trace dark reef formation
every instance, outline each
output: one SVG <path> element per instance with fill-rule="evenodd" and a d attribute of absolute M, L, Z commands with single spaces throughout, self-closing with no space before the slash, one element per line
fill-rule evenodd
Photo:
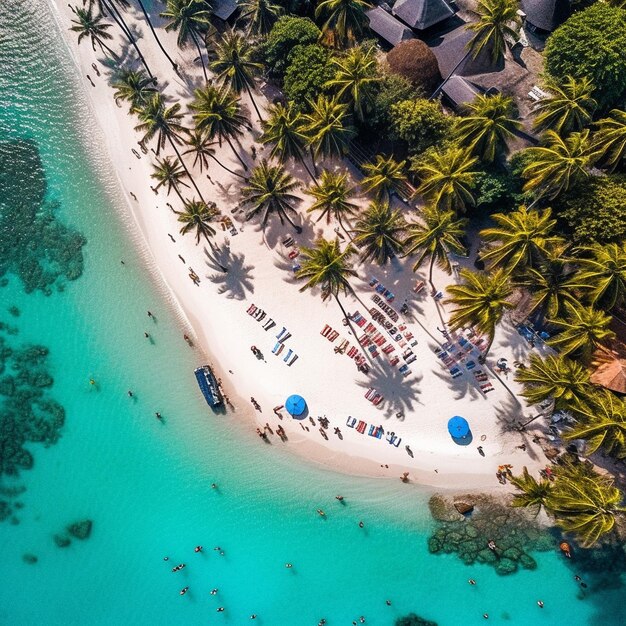
<path fill-rule="evenodd" d="M 77 279 L 83 272 L 83 261 L 82 248 L 87 241 L 80 233 L 62 224 L 55 215 L 58 209 L 57 203 L 46 200 L 46 179 L 37 147 L 33 142 L 25 140 L 0 141 L 0 280 L 0 285 L 7 285 L 6 274 L 12 273 L 19 277 L 27 294 L 38 289 L 50 296 L 52 289 L 62 290 L 64 282 Z"/>
<path fill-rule="evenodd" d="M 555 549 L 555 539 L 547 530 L 542 528 L 528 511 L 512 508 L 499 499 L 485 495 L 469 495 L 458 498 L 450 498 L 439 495 L 431 496 L 429 503 L 431 514 L 437 523 L 435 529 L 428 542 L 428 548 L 431 553 L 455 553 L 466 564 L 483 563 L 493 566 L 498 574 L 505 575 L 516 572 L 520 567 L 526 569 L 536 569 L 537 563 L 531 555 L 532 551 L 546 551 Z M 455 506 L 455 502 L 472 505 L 473 509 L 470 515 L 461 515 Z M 496 549 L 489 549 L 489 542 L 494 542 Z"/>

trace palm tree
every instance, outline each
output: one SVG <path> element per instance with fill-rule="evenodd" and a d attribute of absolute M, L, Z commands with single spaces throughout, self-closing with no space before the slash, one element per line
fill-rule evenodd
<path fill-rule="evenodd" d="M 316 6 L 315 17 L 318 21 L 321 18 L 325 20 L 322 26 L 322 39 L 327 45 L 337 48 L 344 48 L 353 45 L 357 37 L 363 33 L 368 24 L 368 19 L 365 13 L 372 6 L 363 0 L 323 0 Z"/>
<path fill-rule="evenodd" d="M 602 311 L 578 304 L 565 304 L 566 317 L 548 320 L 562 331 L 559 334 L 549 339 L 547 343 L 563 354 L 579 353 L 584 362 L 588 362 L 594 350 L 616 335 L 610 328 L 612 318 Z"/>
<path fill-rule="evenodd" d="M 557 410 L 565 410 L 570 409 L 586 399 L 592 391 L 593 387 L 591 383 L 589 371 L 577 362 L 561 355 L 549 355 L 543 358 L 535 354 L 530 354 L 530 364 L 524 368 L 518 368 L 515 373 L 515 380 L 523 385 L 524 389 L 521 395 L 532 405 L 540 404 L 549 399 L 553 399 Z"/>
<path fill-rule="evenodd" d="M 471 152 L 485 162 L 493 162 L 497 156 L 508 151 L 507 141 L 513 137 L 515 132 L 521 128 L 521 123 L 513 118 L 513 102 L 512 98 L 499 94 L 494 95 L 478 95 L 474 101 L 465 105 L 465 115 L 459 119 L 456 126 L 459 142 Z"/>
<path fill-rule="evenodd" d="M 359 120 L 364 121 L 366 112 L 370 109 L 373 101 L 375 87 L 379 80 L 377 73 L 377 64 L 374 47 L 370 47 L 365 50 L 361 47 L 353 47 L 344 56 L 331 58 L 331 64 L 337 68 L 335 78 L 327 82 L 326 86 L 336 88 L 336 93 L 339 98 L 349 102 L 351 109 Z"/>
<path fill-rule="evenodd" d="M 373 201 L 361 215 L 353 230 L 355 234 L 354 243 L 361 251 L 361 260 L 365 262 L 371 260 L 383 266 L 403 250 L 403 234 L 406 229 L 406 223 L 399 210 L 393 210 L 387 202 Z"/>
<path fill-rule="evenodd" d="M 580 131 L 591 122 L 597 103 L 592 96 L 595 89 L 590 79 L 585 77 L 577 79 L 567 75 L 561 83 L 550 81 L 545 85 L 549 92 L 548 97 L 539 100 L 532 111 L 536 117 L 533 125 L 535 129 L 540 131 L 553 130 L 562 137 L 573 131 Z"/>
<path fill-rule="evenodd" d="M 454 210 L 440 210 L 435 207 L 425 207 L 421 214 L 421 221 L 408 224 L 407 230 L 408 234 L 404 242 L 405 256 L 417 255 L 413 268 L 414 273 L 420 267 L 426 258 L 430 256 L 430 262 L 428 279 L 434 294 L 436 290 L 433 280 L 433 269 L 435 263 L 450 275 L 452 271 L 449 255 L 454 254 L 461 255 L 465 253 L 465 248 L 460 240 L 463 236 L 467 219 L 457 219 Z"/>
<path fill-rule="evenodd" d="M 523 190 L 534 192 L 538 197 L 545 196 L 549 198 L 553 198 L 576 182 L 589 175 L 588 168 L 592 166 L 597 157 L 597 151 L 591 143 L 588 128 L 580 132 L 575 132 L 563 139 L 553 131 L 547 131 L 544 136 L 544 146 L 529 148 L 525 152 L 529 157 L 529 162 L 521 174 L 527 181 Z"/>
<path fill-rule="evenodd" d="M 169 19 L 165 27 L 166 32 L 174 31 L 178 32 L 177 43 L 180 48 L 185 47 L 190 40 L 194 43 L 201 61 L 205 81 L 209 81 L 201 49 L 199 43 L 202 36 L 202 31 L 206 29 L 210 24 L 210 15 L 211 17 L 210 5 L 204 0 L 166 0 L 166 10 L 160 13 L 161 17 Z"/>
<path fill-rule="evenodd" d="M 310 102 L 311 112 L 302 116 L 301 132 L 307 137 L 308 144 L 312 147 L 315 157 L 342 157 L 348 150 L 349 143 L 355 134 L 347 113 L 347 105 L 339 103 L 336 99 L 320 95 L 315 103 Z"/>
<path fill-rule="evenodd" d="M 250 98 L 260 121 L 263 121 L 260 112 L 252 94 L 252 90 L 255 86 L 255 76 L 263 70 L 263 65 L 251 60 L 252 47 L 242 34 L 228 31 L 223 36 L 220 42 L 215 47 L 216 60 L 211 63 L 211 68 L 217 75 L 218 80 L 229 87 L 236 95 L 246 90 Z"/>
<path fill-rule="evenodd" d="M 243 134 L 242 128 L 248 127 L 247 119 L 241 114 L 240 100 L 231 90 L 225 87 L 216 87 L 212 85 L 208 85 L 195 91 L 195 97 L 189 108 L 195 111 L 194 118 L 197 130 L 205 132 L 211 141 L 217 140 L 220 146 L 225 139 L 246 172 L 249 169 L 233 145 L 232 140 Z"/>
<path fill-rule="evenodd" d="M 93 9 L 93 5 L 89 4 L 86 8 L 75 6 L 73 11 L 77 18 L 72 20 L 72 24 L 75 24 L 69 29 L 78 33 L 78 43 L 80 44 L 85 38 L 89 38 L 91 42 L 93 51 L 96 52 L 96 45 L 97 43 L 103 53 L 107 51 L 111 57 L 117 60 L 117 56 L 110 47 L 103 42 L 114 39 L 111 34 L 107 32 L 111 25 L 103 22 L 103 18 L 102 14 L 98 14 L 94 15 Z"/>
<path fill-rule="evenodd" d="M 301 130 L 301 114 L 292 101 L 285 105 L 278 103 L 270 106 L 268 110 L 269 115 L 268 119 L 262 122 L 263 132 L 259 140 L 263 144 L 274 143 L 270 153 L 270 158 L 275 158 L 282 163 L 286 163 L 290 159 L 298 160 L 302 164 L 313 181 L 316 182 L 316 178 L 307 165 L 304 156 L 307 138 Z"/>
<path fill-rule="evenodd" d="M 622 514 L 626 509 L 620 505 L 623 497 L 622 493 L 613 485 L 612 478 L 595 474 L 594 476 L 578 475 L 573 478 L 566 476 L 558 477 L 550 493 L 547 503 L 547 507 L 553 514 L 558 525 L 566 532 L 570 532 L 575 534 L 583 547 L 588 548 L 597 542 L 600 537 L 613 529 L 617 515 Z"/>
<path fill-rule="evenodd" d="M 238 4 L 242 12 L 241 19 L 248 19 L 247 33 L 262 37 L 267 36 L 278 19 L 284 12 L 284 8 L 277 4 L 273 4 L 270 0 L 244 0 Z"/>
<path fill-rule="evenodd" d="M 143 14 L 151 32 L 159 47 L 170 63 L 175 71 L 178 71 L 178 64 L 173 60 L 165 49 L 160 40 L 156 32 L 148 14 L 142 0 L 137 0 Z"/>
<path fill-rule="evenodd" d="M 299 233 L 302 229 L 293 222 L 291 215 L 297 215 L 296 211 L 292 205 L 301 199 L 292 193 L 299 187 L 299 183 L 290 175 L 284 172 L 281 167 L 268 164 L 264 159 L 258 166 L 253 169 L 247 186 L 242 189 L 242 197 L 244 204 L 251 206 L 245 218 L 249 220 L 256 215 L 261 215 L 261 225 L 264 230 L 271 214 L 276 214 L 283 225 L 285 220 Z"/>
<path fill-rule="evenodd" d="M 116 102 L 125 101 L 129 102 L 131 111 L 138 109 L 150 99 L 157 91 L 154 85 L 154 80 L 149 78 L 143 70 L 122 69 L 117 76 L 112 85 L 116 90 L 114 96 Z"/>
<path fill-rule="evenodd" d="M 582 439 L 586 440 L 586 454 L 591 454 L 602 448 L 609 454 L 618 459 L 626 459 L 626 402 L 607 390 L 602 390 L 591 395 L 587 402 L 578 405 L 574 409 L 576 424 L 565 433 L 565 438 L 571 440 Z"/>
<path fill-rule="evenodd" d="M 353 189 L 350 184 L 347 172 L 333 172 L 329 170 L 322 170 L 319 184 L 310 187 L 304 192 L 313 197 L 315 201 L 306 212 L 319 212 L 318 222 L 325 217 L 328 225 L 333 218 L 337 221 L 347 235 L 351 238 L 342 220 L 352 217 L 358 209 L 357 205 L 349 200 L 353 197 Z"/>
<path fill-rule="evenodd" d="M 300 258 L 301 267 L 296 273 L 296 277 L 306 279 L 306 283 L 300 288 L 300 292 L 317 287 L 321 289 L 322 300 L 326 300 L 331 297 L 335 299 L 342 312 L 345 319 L 350 320 L 339 298 L 340 293 L 346 295 L 354 292 L 349 282 L 349 277 L 357 277 L 357 272 L 350 266 L 350 259 L 354 253 L 354 249 L 350 244 L 342 253 L 338 239 L 331 241 L 321 238 L 315 242 L 314 246 L 310 248 L 302 247 Z"/>
<path fill-rule="evenodd" d="M 619 109 L 612 109 L 607 118 L 603 118 L 596 123 L 598 129 L 593 138 L 596 146 L 602 158 L 603 164 L 611 170 L 614 170 L 622 161 L 626 155 L 626 112 Z"/>
<path fill-rule="evenodd" d="M 584 255 L 578 256 L 576 260 L 579 266 L 579 271 L 572 282 L 572 287 L 579 289 L 586 295 L 589 302 L 592 306 L 598 306 L 606 310 L 611 310 L 622 305 L 626 299 L 626 243 L 611 243 L 607 244 L 596 244 L 578 249 Z"/>
<path fill-rule="evenodd" d="M 182 143 L 181 134 L 186 131 L 180 122 L 183 116 L 180 112 L 181 105 L 176 103 L 168 108 L 162 95 L 157 92 L 136 111 L 140 122 L 134 130 L 145 133 L 140 143 L 144 145 L 155 137 L 157 138 L 157 144 L 156 155 L 160 155 L 160 151 L 168 141 L 186 172 L 189 179 L 202 201 L 204 201 L 201 193 L 183 160 L 178 147 Z"/>
<path fill-rule="evenodd" d="M 207 240 L 216 233 L 215 229 L 211 226 L 211 223 L 219 213 L 214 202 L 207 203 L 193 199 L 185 202 L 183 212 L 175 211 L 178 216 L 178 222 L 184 223 L 179 232 L 184 235 L 195 229 L 196 239 L 196 245 L 198 245 L 202 236 Z"/>
<path fill-rule="evenodd" d="M 472 189 L 478 172 L 474 168 L 477 162 L 477 158 L 470 156 L 467 151 L 458 147 L 451 147 L 443 151 L 432 151 L 413 167 L 420 181 L 420 185 L 415 193 L 428 197 L 436 207 L 446 210 L 463 211 L 466 205 L 475 205 Z"/>
<path fill-rule="evenodd" d="M 462 284 L 448 286 L 447 290 L 450 295 L 448 301 L 457 307 L 451 312 L 449 325 L 453 331 L 465 326 L 474 326 L 480 332 L 488 336 L 488 345 L 484 351 L 483 358 L 488 354 L 494 339 L 496 327 L 503 315 L 505 310 L 514 308 L 514 304 L 507 300 L 513 292 L 507 275 L 501 268 L 489 274 L 474 272 L 463 268 L 460 273 Z"/>
<path fill-rule="evenodd" d="M 515 494 L 512 501 L 512 506 L 528 508 L 526 507 L 536 508 L 538 514 L 548 500 L 553 484 L 549 479 L 540 478 L 539 480 L 535 479 L 528 471 L 527 467 L 524 465 L 522 475 L 509 478 L 511 484 L 518 489 L 520 493 Z"/>
<path fill-rule="evenodd" d="M 529 290 L 532 298 L 531 313 L 537 312 L 541 321 L 538 325 L 542 326 L 544 317 L 556 318 L 565 315 L 565 303 L 574 303 L 578 300 L 570 284 L 575 271 L 574 266 L 566 259 L 561 256 L 561 249 L 550 251 L 544 259 L 535 267 L 527 267 L 523 274 L 516 278 L 516 284 Z"/>
<path fill-rule="evenodd" d="M 208 171 L 209 166 L 208 161 L 209 158 L 216 162 L 218 165 L 233 175 L 247 181 L 245 177 L 224 165 L 215 155 L 216 150 L 212 146 L 218 142 L 211 141 L 205 132 L 193 129 L 195 130 L 188 130 L 185 142 L 189 148 L 182 153 L 185 154 L 194 154 L 194 159 L 193 166 L 199 165 L 201 173 L 205 167 Z"/>
<path fill-rule="evenodd" d="M 519 208 L 509 213 L 499 213 L 491 216 L 497 226 L 481 230 L 480 237 L 489 245 L 480 252 L 480 257 L 491 267 L 499 266 L 504 268 L 507 273 L 511 274 L 530 267 L 536 267 L 547 258 L 549 253 L 554 250 L 562 250 L 566 245 L 561 237 L 551 234 L 557 222 L 552 217 L 551 209 L 539 210 L 528 210 L 524 205 Z"/>
<path fill-rule="evenodd" d="M 173 188 L 184 205 L 185 201 L 180 191 L 180 186 L 189 187 L 183 180 L 188 174 L 182 166 L 179 160 L 166 157 L 162 160 L 157 159 L 157 164 L 153 166 L 154 171 L 150 176 L 159 182 L 154 188 L 158 190 L 162 186 L 167 186 L 167 194 L 168 196 Z"/>
<path fill-rule="evenodd" d="M 397 162 L 392 156 L 386 157 L 378 154 L 374 163 L 366 163 L 362 165 L 362 169 L 366 175 L 361 182 L 361 187 L 365 193 L 372 193 L 378 202 L 389 201 L 391 193 L 396 185 L 407 181 L 404 172 L 406 161 Z"/>
<path fill-rule="evenodd" d="M 519 38 L 519 29 L 521 25 L 521 19 L 518 13 L 518 6 L 516 0 L 479 0 L 476 9 L 480 20 L 468 24 L 466 28 L 475 33 L 473 37 L 468 44 L 468 48 L 473 58 L 477 58 L 482 51 L 489 52 L 492 63 L 497 64 L 503 59 L 506 48 L 506 40 L 511 39 L 516 42 Z"/>

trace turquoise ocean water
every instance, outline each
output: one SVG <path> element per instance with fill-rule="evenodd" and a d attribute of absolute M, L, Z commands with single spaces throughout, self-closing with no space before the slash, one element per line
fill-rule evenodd
<path fill-rule="evenodd" d="M 48 296 L 37 290 L 27 294 L 15 271 L 7 272 L 8 284 L 0 289 L 0 319 L 20 329 L 6 338 L 11 347 L 34 342 L 49 347 L 48 366 L 55 382 L 48 393 L 66 409 L 66 419 L 59 442 L 49 447 L 28 443 L 35 465 L 14 481 L 3 479 L 2 486 L 24 485 L 14 520 L 0 523 L 0 624 L 245 624 L 253 612 L 265 626 L 313 626 L 325 617 L 329 626 L 348 625 L 362 614 L 374 626 L 391 626 L 395 618 L 412 610 L 445 626 L 483 624 L 483 612 L 490 613 L 489 623 L 569 625 L 626 623 L 621 588 L 597 590 L 580 600 L 572 571 L 557 553 L 538 554 L 539 569 L 502 578 L 485 566 L 467 567 L 453 557 L 429 555 L 426 544 L 430 526 L 425 494 L 394 481 L 356 479 L 327 472 L 261 443 L 238 425 L 235 417 L 211 415 L 196 389 L 192 373 L 196 355 L 183 342 L 177 320 L 158 285 L 154 285 L 114 204 L 120 201 L 109 163 L 98 153 L 98 133 L 80 91 L 75 70 L 44 0 L 1 0 L 0 5 L 0 143 L 26 139 L 39 150 L 47 185 L 46 200 L 58 203 L 54 217 L 86 238 L 83 275 Z M 86 517 L 94 521 L 91 538 L 60 549 L 51 538 L 69 523 Z M 26 552 L 38 556 L 38 563 L 28 564 L 21 558 Z M 348 505 L 340 506 L 333 497 L 342 492 Z M 188 567 L 174 574 L 170 568 L 183 561 Z M 147 308 L 157 315 L 157 324 L 146 318 Z M 327 510 L 326 520 L 314 513 L 317 507 Z M 144 340 L 143 331 L 152 333 L 154 345 Z M 163 425 L 154 418 L 155 410 L 165 416 Z M 21 311 L 17 318 L 7 312 L 13 306 Z M 470 576 L 479 582 L 474 588 L 466 584 Z M 200 555 L 193 552 L 199 543 L 206 549 Z M 190 591 L 182 598 L 178 591 L 187 585 Z M 546 604 L 542 611 L 535 603 L 540 597 Z"/>

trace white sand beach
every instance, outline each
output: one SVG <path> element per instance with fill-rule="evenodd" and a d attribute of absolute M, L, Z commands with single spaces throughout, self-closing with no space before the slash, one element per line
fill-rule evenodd
<path fill-rule="evenodd" d="M 352 282 L 357 298 L 343 298 L 346 311 L 363 315 L 363 326 L 352 324 L 359 337 L 371 326 L 370 337 L 385 339 L 374 358 L 368 353 L 369 374 L 361 373 L 348 354 L 352 346 L 365 353 L 350 328 L 342 324 L 342 312 L 334 301 L 323 302 L 318 291 L 300 293 L 301 282 L 294 278 L 292 252 L 323 234 L 333 238 L 335 224 L 315 223 L 305 209 L 312 200 L 305 195 L 299 207 L 303 233 L 271 221 L 264 234 L 256 221 L 243 222 L 243 211 L 237 211 L 242 181 L 211 162 L 210 178 L 194 169 L 195 178 L 206 200 L 213 200 L 234 225 L 224 231 L 219 223 L 214 241 L 226 273 L 207 258 L 205 241 L 196 246 L 194 235 L 180 236 L 178 218 L 168 207 L 180 208 L 179 198 L 162 190 L 156 196 L 151 189 L 153 152 L 141 153 L 135 117 L 129 115 L 127 104 L 117 107 L 110 84 L 111 74 L 87 41 L 78 47 L 75 34 L 68 30 L 73 14 L 64 1 L 50 0 L 79 70 L 95 116 L 101 128 L 103 144 L 118 175 L 134 222 L 131 226 L 152 257 L 148 265 L 160 274 L 188 323 L 181 331 L 188 333 L 205 356 L 197 355 L 198 366 L 207 360 L 213 364 L 236 410 L 225 416 L 211 417 L 207 408 L 207 419 L 248 420 L 251 429 L 282 426 L 289 440 L 285 444 L 275 435 L 268 435 L 272 445 L 285 447 L 329 468 L 357 475 L 397 477 L 409 471 L 409 481 L 438 488 L 465 489 L 506 489 L 494 478 L 498 466 L 508 463 L 518 472 L 525 465 L 534 470 L 547 464 L 541 447 L 532 442 L 532 432 L 520 433 L 511 427 L 537 414 L 516 397 L 520 389 L 511 374 L 495 375 L 498 358 L 524 362 L 531 348 L 506 319 L 499 329 L 486 365 L 479 365 L 474 352 L 467 354 L 456 378 L 433 350 L 446 341 L 438 329 L 449 314 L 449 306 L 435 303 L 427 287 L 418 295 L 411 289 L 426 273 L 413 274 L 410 259 L 400 259 L 383 269 L 369 264 L 356 267 L 359 277 Z M 128 20 L 141 36 L 141 48 L 168 99 L 180 102 L 190 127 L 190 85 L 201 85 L 202 69 L 193 63 L 195 48 L 181 52 L 176 45 L 176 34 L 159 29 L 159 37 L 180 65 L 184 79 L 174 73 L 139 13 Z M 377 292 L 369 283 L 373 277 L 396 296 L 389 305 L 398 313 L 406 300 L 409 312 L 399 317 L 393 339 L 371 316 L 369 309 L 382 310 L 371 298 Z M 281 419 L 272 411 L 294 393 L 306 398 L 310 419 L 295 420 L 283 409 Z M 457 445 L 448 434 L 448 419 L 457 415 L 467 418 L 473 436 L 470 445 Z M 216 154 L 230 169 L 242 169 L 226 143 Z M 241 153 L 252 168 L 251 149 L 253 137 L 249 134 L 242 142 Z M 408 348 L 416 355 L 405 378 L 399 370 Z M 442 290 L 455 279 L 435 270 L 434 283 Z M 256 138 L 261 132 L 247 96 L 243 96 Z M 272 353 L 282 328 L 290 334 L 278 356 Z M 364 397 L 371 387 L 384 398 L 377 406 Z M 327 441 L 321 434 L 317 416 L 328 417 Z M 320 334 L 327 324 L 338 333 L 333 342 Z M 400 360 L 394 366 L 382 349 L 391 347 Z M 246 311 L 253 305 L 266 314 L 258 321 Z M 290 167 L 290 171 L 308 186 L 306 171 Z M 119 50 L 123 45 L 114 26 L 112 47 Z M 379 426 L 385 431 L 380 439 L 368 433 Z M 350 343 L 343 354 L 334 352 L 344 340 Z M 259 91 L 256 101 L 262 109 L 268 102 Z M 191 268 L 201 278 L 198 286 L 189 277 Z M 486 393 L 479 386 L 488 380 L 494 388 Z M 251 351 L 252 344 L 260 350 L 263 358 L 256 358 Z M 261 412 L 252 409 L 250 397 L 259 402 Z M 400 440 L 394 445 L 386 440 L 391 432 Z M 282 245 L 287 236 L 294 239 L 293 247 Z M 365 423 L 364 433 L 356 432 L 360 421 Z M 257 148 L 259 160 L 269 151 Z M 484 374 L 478 381 L 473 374 L 480 369 Z M 347 161 L 332 167 L 349 167 Z M 476 446 L 482 446 L 485 456 L 480 455 Z M 92 63 L 102 74 L 96 77 Z M 525 451 L 515 447 L 526 443 Z"/>

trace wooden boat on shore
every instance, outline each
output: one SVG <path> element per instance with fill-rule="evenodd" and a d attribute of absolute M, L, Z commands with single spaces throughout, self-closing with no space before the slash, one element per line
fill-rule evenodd
<path fill-rule="evenodd" d="M 207 402 L 212 408 L 217 408 L 223 404 L 223 397 L 217 381 L 211 369 L 208 365 L 204 365 L 195 369 L 194 373 L 201 391 Z"/>

